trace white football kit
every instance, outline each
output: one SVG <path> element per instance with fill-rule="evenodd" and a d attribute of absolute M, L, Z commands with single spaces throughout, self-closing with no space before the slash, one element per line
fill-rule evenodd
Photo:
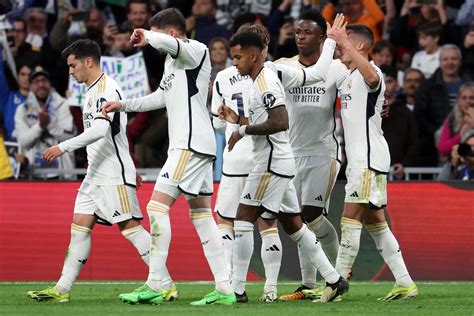
<path fill-rule="evenodd" d="M 298 56 L 291 58 L 284 58 L 274 62 L 279 77 L 286 91 L 286 103 L 290 121 L 290 142 L 296 159 L 296 171 L 294 182 L 298 196 L 300 206 L 309 205 L 323 207 L 327 213 L 329 199 L 340 168 L 340 149 L 335 133 L 336 126 L 335 119 L 335 108 L 337 92 L 340 88 L 348 70 L 339 60 L 332 60 L 325 80 L 310 85 L 302 86 L 293 79 L 298 75 L 298 71 L 289 71 L 287 67 L 281 67 L 283 65 L 298 69 L 307 68 L 313 66 L 300 64 Z"/>
<path fill-rule="evenodd" d="M 188 199 L 201 195 L 212 195 L 213 190 L 212 171 L 212 165 L 216 150 L 216 145 L 214 133 L 206 105 L 208 93 L 211 67 L 209 53 L 206 45 L 194 40 L 181 40 L 165 34 L 145 30 L 145 38 L 149 44 L 158 50 L 168 54 L 165 61 L 165 69 L 159 88 L 154 93 L 142 98 L 122 101 L 124 111 L 148 111 L 166 106 L 168 117 L 168 129 L 170 141 L 167 160 L 160 172 L 154 189 L 176 198 L 183 192 Z"/>
<path fill-rule="evenodd" d="M 382 208 L 387 204 L 386 186 L 387 178 L 390 166 L 390 155 L 388 145 L 384 137 L 381 126 L 382 120 L 380 114 L 384 100 L 385 85 L 382 73 L 379 68 L 372 63 L 380 79 L 376 88 L 369 88 L 359 70 L 355 69 L 347 74 L 341 90 L 341 112 L 344 129 L 345 149 L 348 163 L 346 172 L 347 180 L 345 202 L 369 204 L 374 208 Z"/>
<path fill-rule="evenodd" d="M 236 143 L 232 151 L 228 152 L 228 146 L 226 145 L 223 155 L 223 170 L 214 211 L 218 213 L 221 217 L 231 219 L 235 218 L 241 195 L 245 184 L 246 179 L 253 166 L 252 138 L 245 137 Z M 250 76 L 241 76 L 236 68 L 233 66 L 219 72 L 214 80 L 211 111 L 214 117 L 213 120 L 214 127 L 225 131 L 226 143 L 227 143 L 232 133 L 238 130 L 239 125 L 229 123 L 221 119 L 217 116 L 218 108 L 224 104 L 234 110 L 239 116 L 248 117 L 249 113 L 249 94 L 252 83 Z"/>
<path fill-rule="evenodd" d="M 109 101 L 121 100 L 122 92 L 115 80 L 103 73 L 87 90 L 83 110 L 84 133 L 59 144 L 59 148 L 64 152 L 70 152 L 86 145 L 88 162 L 87 174 L 81 185 L 76 200 L 74 213 L 95 215 L 100 223 L 110 224 L 133 218 L 142 218 L 136 194 L 136 170 L 129 152 L 128 140 L 126 135 L 127 117 L 126 113 L 111 113 L 107 116 L 101 115 L 102 105 Z"/>

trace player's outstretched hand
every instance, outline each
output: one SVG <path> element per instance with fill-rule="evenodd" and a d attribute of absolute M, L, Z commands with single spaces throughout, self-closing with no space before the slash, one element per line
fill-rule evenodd
<path fill-rule="evenodd" d="M 55 159 L 63 155 L 63 153 L 56 144 L 55 146 L 49 147 L 43 154 L 43 158 L 49 163 L 51 163 Z"/>
<path fill-rule="evenodd" d="M 242 137 L 239 132 L 240 131 L 234 131 L 229 139 L 228 144 L 228 150 L 229 152 L 232 151 L 232 150 L 235 145 Z"/>
<path fill-rule="evenodd" d="M 122 108 L 122 106 L 121 102 L 117 101 L 107 101 L 102 107 L 102 114 L 106 117 L 108 113 L 113 112 L 119 112 Z"/>
<path fill-rule="evenodd" d="M 132 43 L 134 47 L 143 47 L 147 45 L 148 44 L 145 38 L 144 31 L 145 33 L 145 29 L 139 28 L 136 29 L 135 28 L 130 38 L 130 42 Z"/>
<path fill-rule="evenodd" d="M 326 21 L 327 27 L 327 37 L 332 39 L 336 41 L 338 45 L 343 46 L 347 44 L 348 43 L 348 39 L 345 28 L 348 22 L 344 22 L 344 16 L 341 12 L 340 14 L 337 14 L 335 18 L 332 26 L 327 22 Z"/>
<path fill-rule="evenodd" d="M 223 105 L 218 108 L 218 114 L 220 118 L 225 120 L 228 122 L 235 124 L 237 124 L 239 120 L 239 116 L 229 107 L 225 105 Z"/>

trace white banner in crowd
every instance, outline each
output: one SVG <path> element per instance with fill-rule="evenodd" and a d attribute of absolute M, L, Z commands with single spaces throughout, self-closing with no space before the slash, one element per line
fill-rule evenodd
<path fill-rule="evenodd" d="M 103 71 L 109 76 L 116 80 L 119 85 L 124 92 L 123 99 L 138 98 L 146 95 L 149 91 L 148 79 L 142 52 L 138 53 L 125 58 L 101 56 L 101 66 Z M 86 84 L 79 84 L 70 75 L 69 82 L 69 90 L 71 94 L 68 101 L 71 106 L 82 106 L 84 101 L 87 88 Z"/>

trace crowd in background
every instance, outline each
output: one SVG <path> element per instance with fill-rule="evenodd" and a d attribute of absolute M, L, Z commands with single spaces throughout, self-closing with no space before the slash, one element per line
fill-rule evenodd
<path fill-rule="evenodd" d="M 295 42 L 295 23 L 303 10 L 312 8 L 320 11 L 329 23 L 337 12 L 343 12 L 349 23 L 364 23 L 372 29 L 376 40 L 371 57 L 376 65 L 382 69 L 387 87 L 386 98 L 390 108 L 389 117 L 383 120 L 383 129 L 390 148 L 394 179 L 402 179 L 406 167 L 432 167 L 447 165 L 442 179 L 473 179 L 474 117 L 474 0 L 273 0 L 149 0 L 0 0 L 0 129 L 1 141 L 19 142 L 22 149 L 15 156 L 17 163 L 22 165 L 23 177 L 33 168 L 46 167 L 41 156 L 42 151 L 49 146 L 83 132 L 81 106 L 68 101 L 68 67 L 60 57 L 60 52 L 76 39 L 88 37 L 101 45 L 103 56 L 126 57 L 139 51 L 130 45 L 129 38 L 134 28 L 147 28 L 148 18 L 163 8 L 178 7 L 186 17 L 188 38 L 197 40 L 209 46 L 212 68 L 210 87 L 217 72 L 231 65 L 230 52 L 227 41 L 240 25 L 247 23 L 261 23 L 266 26 L 271 37 L 268 59 L 272 60 L 297 55 L 298 51 Z M 166 159 L 168 142 L 166 109 L 129 115 L 128 135 L 136 165 L 142 168 L 160 168 Z M 151 92 L 158 87 L 163 71 L 164 56 L 150 46 L 142 49 Z M 87 163 L 84 150 L 58 160 L 58 168 L 85 167 Z M 338 134 L 343 144 L 343 129 L 338 118 Z M 5 159 L 5 149 L 0 147 L 0 161 Z M 216 163 L 217 179 L 219 172 L 219 158 Z M 218 134 L 218 141 L 222 144 L 223 136 Z"/>

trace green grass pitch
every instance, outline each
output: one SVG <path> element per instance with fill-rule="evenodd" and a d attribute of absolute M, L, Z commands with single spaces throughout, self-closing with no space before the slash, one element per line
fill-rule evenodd
<path fill-rule="evenodd" d="M 45 283 L 0 283 L 0 315 L 7 315 L 164 315 L 236 315 L 243 316 L 266 315 L 352 315 L 450 315 L 473 315 L 474 297 L 474 282 L 417 282 L 420 294 L 418 298 L 406 301 L 383 302 L 377 301 L 377 297 L 384 296 L 394 284 L 390 282 L 352 282 L 350 291 L 341 302 L 321 304 L 312 303 L 308 300 L 287 302 L 280 301 L 275 303 L 262 303 L 256 302 L 263 289 L 263 283 L 250 283 L 247 287 L 247 292 L 249 296 L 249 303 L 232 306 L 213 306 L 193 307 L 188 304 L 192 301 L 199 299 L 214 288 L 212 284 L 178 282 L 177 286 L 180 292 L 180 300 L 164 303 L 158 306 L 144 305 L 130 305 L 122 303 L 117 298 L 118 294 L 131 291 L 142 284 L 137 282 L 78 282 L 75 286 L 69 303 L 39 303 L 26 297 L 26 291 L 43 289 L 51 284 Z M 284 283 L 279 285 L 279 294 L 289 293 L 297 287 L 297 283 Z"/>

